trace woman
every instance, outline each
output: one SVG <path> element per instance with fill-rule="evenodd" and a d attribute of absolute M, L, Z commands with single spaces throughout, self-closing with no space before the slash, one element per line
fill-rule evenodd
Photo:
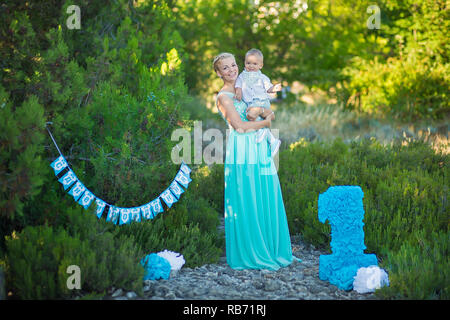
<path fill-rule="evenodd" d="M 227 262 L 232 269 L 264 269 L 277 270 L 281 267 L 289 265 L 293 260 L 289 231 L 279 181 L 268 143 L 255 143 L 256 130 L 270 126 L 275 114 L 266 108 L 261 115 L 266 120 L 258 121 L 248 121 L 245 116 L 247 105 L 235 99 L 235 84 L 238 74 L 238 68 L 234 56 L 229 53 L 222 53 L 215 58 L 213 63 L 216 73 L 223 81 L 223 86 L 217 97 L 217 107 L 222 116 L 230 127 L 230 132 L 226 149 L 225 172 L 225 226 Z"/>

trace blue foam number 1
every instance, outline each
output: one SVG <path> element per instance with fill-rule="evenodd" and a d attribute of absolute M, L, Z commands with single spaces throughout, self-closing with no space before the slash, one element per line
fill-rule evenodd
<path fill-rule="evenodd" d="M 320 222 L 324 223 L 327 219 L 331 226 L 331 241 L 330 245 L 333 253 L 330 255 L 321 255 L 319 258 L 319 279 L 327 281 L 343 290 L 351 290 L 353 287 L 353 281 L 358 269 L 362 267 L 367 267 L 371 265 L 377 265 L 377 259 L 375 254 L 364 254 L 364 249 L 366 249 L 364 242 L 363 220 L 364 216 L 363 200 L 363 190 L 358 186 L 332 186 L 324 193 L 319 195 L 318 206 L 318 217 Z"/>

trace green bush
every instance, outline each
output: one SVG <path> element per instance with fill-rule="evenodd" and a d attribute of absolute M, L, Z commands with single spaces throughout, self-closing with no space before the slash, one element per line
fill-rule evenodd
<path fill-rule="evenodd" d="M 191 266 L 217 260 L 223 245 L 215 232 L 218 222 L 217 214 L 205 198 L 195 197 L 191 187 L 174 207 L 164 212 L 163 226 L 157 220 L 145 222 L 131 228 L 156 231 L 162 238 L 148 237 L 138 239 L 124 227 L 113 226 L 84 211 L 63 190 L 48 165 L 58 154 L 47 134 L 42 132 L 45 121 L 52 121 L 51 129 L 62 152 L 81 181 L 97 196 L 109 203 L 124 207 L 140 206 L 156 198 L 173 179 L 178 168 L 169 158 L 175 143 L 170 140 L 170 132 L 186 123 L 182 105 L 192 102 L 187 95 L 183 63 L 184 43 L 177 30 L 172 11 L 163 3 L 119 1 L 98 6 L 81 0 L 82 30 L 69 30 L 64 23 L 67 18 L 66 8 L 71 2 L 57 3 L 49 9 L 48 20 L 41 23 L 34 10 L 42 6 L 32 0 L 26 7 L 8 1 L 0 14 L 10 29 L 2 30 L 2 67 L 0 71 L 0 107 L 1 155 L 0 172 L 1 246 L 10 264 L 10 288 L 21 298 L 71 298 L 75 293 L 65 290 L 63 281 L 57 277 L 70 261 L 85 258 L 81 266 L 83 277 L 82 292 L 97 295 L 114 286 L 139 292 L 143 276 L 139 262 L 143 254 L 158 249 L 180 250 Z M 49 269 L 47 273 L 25 281 L 21 274 L 28 275 L 40 269 Z M 20 251 L 27 247 L 37 255 L 21 256 Z M 39 237 L 45 248 L 34 243 Z M 10 236 L 7 251 L 4 236 Z M 14 229 L 18 239 L 10 237 Z M 6 16 L 3 11 L 13 13 Z"/>
<path fill-rule="evenodd" d="M 224 201 L 224 164 L 216 164 L 210 167 L 204 166 L 200 167 L 192 173 L 192 177 L 193 181 L 191 183 L 193 187 L 195 193 L 200 197 L 202 197 L 207 200 L 212 207 L 221 215 L 223 215 Z"/>
<path fill-rule="evenodd" d="M 166 221 L 162 216 L 150 222 L 137 224 L 135 223 L 121 227 L 120 233 L 126 235 L 135 235 L 136 241 L 140 246 L 145 254 L 154 253 L 166 250 L 172 251 L 180 253 L 184 256 L 185 262 L 184 267 L 194 267 L 202 265 L 206 263 L 216 263 L 222 252 L 222 249 L 216 246 L 216 239 L 217 235 L 213 233 L 202 233 L 197 225 L 190 226 L 184 225 L 177 228 L 169 228 Z"/>
<path fill-rule="evenodd" d="M 85 212 L 82 208 L 67 211 L 67 221 L 59 227 L 53 227 L 46 225 L 25 227 L 20 233 L 9 236 L 6 243 L 7 249 L 8 283 L 10 290 L 18 297 L 22 299 L 50 299 L 73 298 L 86 293 L 93 293 L 106 294 L 106 290 L 112 287 L 118 287 L 142 293 L 142 279 L 144 271 L 138 260 L 142 258 L 142 253 L 136 245 L 132 237 L 117 236 L 115 231 L 105 222 L 98 221 L 94 214 Z M 68 290 L 66 283 L 69 276 L 66 272 L 68 265 L 76 265 L 80 267 L 81 275 L 81 290 Z"/>
<path fill-rule="evenodd" d="M 184 257 L 186 262 L 185 267 L 194 267 L 209 263 L 216 263 L 224 251 L 224 241 L 220 234 L 216 233 L 219 222 L 218 213 L 196 189 L 194 182 L 203 183 L 196 176 L 195 171 L 193 171 L 193 182 L 190 183 L 189 187 L 180 200 L 171 208 L 160 214 L 154 219 L 149 221 L 138 223 L 133 223 L 119 227 L 119 234 L 129 236 L 135 237 L 135 242 L 145 254 L 154 253 L 165 250 L 181 253 Z"/>
<path fill-rule="evenodd" d="M 437 153 L 426 143 L 417 141 L 403 147 L 400 142 L 387 146 L 383 146 L 373 139 L 369 140 L 356 141 L 348 145 L 337 139 L 331 143 L 308 143 L 303 140 L 291 145 L 291 150 L 281 151 L 279 175 L 291 234 L 300 233 L 308 241 L 317 246 L 329 248 L 330 234 L 329 225 L 319 223 L 317 217 L 317 203 L 319 194 L 325 192 L 331 185 L 360 185 L 364 193 L 363 204 L 365 209 L 364 228 L 367 251 L 376 253 L 382 264 L 392 275 L 392 288 L 402 288 L 396 293 L 406 297 L 436 297 L 444 299 L 449 281 L 447 276 L 443 284 L 435 286 L 444 269 L 448 269 L 448 246 L 444 245 L 441 240 L 448 239 L 449 233 L 448 227 L 449 211 L 447 198 L 449 182 L 448 155 Z M 412 257 L 427 264 L 433 264 L 434 278 L 431 271 L 422 280 L 420 287 L 408 289 L 404 284 L 411 284 L 413 276 L 421 274 L 415 266 L 407 267 L 407 261 Z M 420 249 L 410 249 L 419 244 Z M 432 252 L 432 256 L 427 256 L 427 252 Z"/>
<path fill-rule="evenodd" d="M 2 218 L 1 241 L 14 229 L 19 230 L 30 223 L 41 223 L 61 213 L 60 206 L 54 199 L 60 187 L 46 171 L 51 169 L 41 160 L 45 157 L 49 162 L 58 155 L 47 134 L 43 132 L 45 120 L 53 122 L 51 129 L 61 150 L 80 179 L 97 195 L 109 203 L 130 207 L 148 202 L 161 192 L 173 178 L 177 169 L 170 160 L 171 149 L 174 145 L 169 134 L 183 122 L 181 107 L 188 99 L 181 60 L 183 56 L 183 41 L 177 31 L 171 11 L 166 4 L 134 3 L 122 0 L 106 5 L 92 5 L 82 1 L 83 30 L 69 30 L 64 23 L 67 18 L 66 9 L 70 1 L 55 3 L 49 11 L 48 20 L 40 22 L 35 10 L 42 5 L 33 1 L 24 6 L 9 1 L 4 4 L 11 15 L 0 14 L 11 29 L 2 30 L 2 67 L 0 71 L 0 106 L 1 155 L 0 174 L 1 178 L 0 206 Z"/>
<path fill-rule="evenodd" d="M 25 204 L 36 199 L 42 188 L 44 181 L 45 164 L 42 156 L 44 152 L 43 144 L 44 138 L 44 109 L 37 100 L 36 96 L 32 96 L 17 107 L 10 101 L 8 95 L 0 84 L 0 209 L 0 247 L 4 250 L 4 242 L 3 235 L 9 234 L 18 226 L 23 226 L 23 222 L 27 219 Z"/>
<path fill-rule="evenodd" d="M 383 63 L 376 58 L 372 61 L 368 62 L 358 57 L 354 58 L 351 64 L 342 71 L 349 79 L 346 88 L 339 93 L 348 97 L 345 102 L 349 108 L 380 117 L 393 117 L 404 120 L 415 120 L 423 118 L 436 119 L 442 119 L 446 117 L 450 108 L 447 95 L 448 88 L 450 84 L 449 73 L 449 64 L 443 65 L 426 58 L 423 59 L 412 51 L 407 58 L 392 58 Z M 417 63 L 418 59 L 422 59 L 421 63 Z"/>
<path fill-rule="evenodd" d="M 432 232 L 431 237 L 431 241 L 424 240 L 430 237 L 421 232 L 417 232 L 415 241 L 405 242 L 397 252 L 389 252 L 383 266 L 389 270 L 390 283 L 390 287 L 384 287 L 376 291 L 376 295 L 382 298 L 425 299 L 441 299 L 448 300 L 450 296 L 449 249 L 449 242 L 448 233 L 439 233 Z"/>
<path fill-rule="evenodd" d="M 23 299 L 55 299 L 61 297 L 66 297 L 70 294 L 65 287 L 66 283 L 64 279 L 64 268 L 71 264 L 67 261 L 75 261 L 80 264 L 80 268 L 85 268 L 84 262 L 91 258 L 86 247 L 80 240 L 69 236 L 64 230 L 54 231 L 51 227 L 45 226 L 27 227 L 20 233 L 7 241 L 8 257 L 8 281 L 14 294 Z M 83 255 L 83 259 L 79 258 Z"/>

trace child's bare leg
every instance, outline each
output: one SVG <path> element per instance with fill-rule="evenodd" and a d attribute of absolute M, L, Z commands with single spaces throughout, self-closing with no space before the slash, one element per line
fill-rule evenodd
<path fill-rule="evenodd" d="M 260 107 L 250 107 L 247 112 L 247 119 L 251 121 L 253 121 L 257 119 L 261 113 L 262 112 L 262 108 Z"/>

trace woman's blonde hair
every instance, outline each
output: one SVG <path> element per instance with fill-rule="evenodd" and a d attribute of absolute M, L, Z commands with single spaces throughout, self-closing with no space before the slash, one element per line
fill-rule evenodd
<path fill-rule="evenodd" d="M 213 63 L 214 70 L 217 71 L 218 69 L 218 62 L 224 59 L 229 58 L 235 58 L 233 54 L 226 52 L 222 52 L 224 53 L 221 53 L 214 58 Z"/>

